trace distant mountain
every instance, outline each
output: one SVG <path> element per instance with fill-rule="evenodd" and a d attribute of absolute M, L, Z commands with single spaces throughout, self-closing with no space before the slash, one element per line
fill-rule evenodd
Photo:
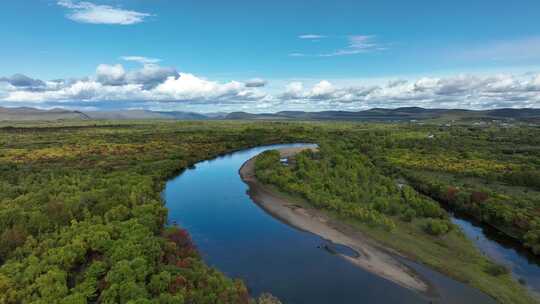
<path fill-rule="evenodd" d="M 84 113 L 79 111 L 72 111 L 61 109 L 42 110 L 31 108 L 26 107 L 12 108 L 6 108 L 0 107 L 0 121 L 35 121 L 42 120 L 46 121 L 53 120 L 63 120 L 86 119 L 90 118 Z"/>
<path fill-rule="evenodd" d="M 213 119 L 223 119 L 230 113 L 222 112 L 210 112 L 212 113 L 207 113 L 201 114 L 208 118 Z"/>
<path fill-rule="evenodd" d="M 497 117 L 512 117 L 518 119 L 532 119 L 540 117 L 540 109 L 518 109 L 504 108 L 502 109 L 497 109 L 488 111 L 490 116 Z"/>
<path fill-rule="evenodd" d="M 400 121 L 423 120 L 453 121 L 492 120 L 515 120 L 535 122 L 540 122 L 540 109 L 501 109 L 477 111 L 473 110 L 457 109 L 428 109 L 417 107 L 404 107 L 395 109 L 375 108 L 358 112 L 348 111 L 327 111 L 315 112 L 293 111 L 283 111 L 275 113 L 270 113 L 254 114 L 243 112 L 234 112 L 227 115 L 224 119 L 247 120 L 332 120 L 355 121 Z"/>
<path fill-rule="evenodd" d="M 42 110 L 31 108 L 6 108 L 0 107 L 0 121 L 37 121 L 42 120 L 46 121 L 59 120 L 82 120 L 80 119 L 113 120 L 164 119 L 177 120 L 199 120 L 210 119 L 206 115 L 190 112 L 173 111 L 173 112 L 141 110 L 104 111 L 89 111 L 85 112 L 60 109 Z"/>
<path fill-rule="evenodd" d="M 242 112 L 221 113 L 221 112 L 203 114 L 191 112 L 174 111 L 170 112 L 162 111 L 138 110 L 96 111 L 89 111 L 85 112 L 60 109 L 42 110 L 31 108 L 0 108 L 0 120 L 78 120 L 82 119 L 125 120 L 151 119 L 174 120 L 214 120 L 218 119 L 235 120 L 316 120 L 325 121 L 329 120 L 344 121 L 369 121 L 394 122 L 415 120 L 422 121 L 441 122 L 456 121 L 467 122 L 496 120 L 503 121 L 519 121 L 540 123 L 540 109 L 525 108 L 521 109 L 506 108 L 480 111 L 461 109 L 429 109 L 417 107 L 405 107 L 393 109 L 377 108 L 361 111 L 327 111 L 315 112 L 293 111 L 283 111 L 275 113 L 265 113 L 257 114 Z"/>
<path fill-rule="evenodd" d="M 183 120 L 199 120 L 208 119 L 208 117 L 204 115 L 196 113 L 188 112 L 181 112 L 177 111 L 173 112 L 164 112 L 144 110 L 125 110 L 121 111 L 100 111 L 84 112 L 92 119 L 108 119 L 112 120 L 149 119 L 160 119 Z"/>
<path fill-rule="evenodd" d="M 280 112 L 273 114 L 269 113 L 261 114 L 255 114 L 244 112 L 231 112 L 224 117 L 224 119 L 233 120 L 269 120 L 288 119 L 292 119 L 295 117 L 293 116 L 286 116 L 278 114 L 280 113 Z"/>

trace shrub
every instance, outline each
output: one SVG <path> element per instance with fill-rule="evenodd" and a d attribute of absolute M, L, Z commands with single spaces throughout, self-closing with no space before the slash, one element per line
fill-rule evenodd
<path fill-rule="evenodd" d="M 451 229 L 452 225 L 449 221 L 445 220 L 433 219 L 428 219 L 425 223 L 423 227 L 424 231 L 428 233 L 429 234 L 436 236 L 442 235 L 448 233 Z"/>
<path fill-rule="evenodd" d="M 504 275 L 509 273 L 509 269 L 506 266 L 492 263 L 490 265 L 486 267 L 485 272 L 493 276 L 497 276 Z"/>
<path fill-rule="evenodd" d="M 411 208 L 407 208 L 403 213 L 401 217 L 403 221 L 407 222 L 411 222 L 416 216 L 416 212 L 412 209 Z"/>
<path fill-rule="evenodd" d="M 270 294 L 262 294 L 259 298 L 257 302 L 257 304 L 280 304 L 282 303 L 279 299 L 275 297 Z"/>

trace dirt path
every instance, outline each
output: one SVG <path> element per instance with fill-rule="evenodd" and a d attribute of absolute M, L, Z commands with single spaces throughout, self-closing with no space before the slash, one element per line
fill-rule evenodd
<path fill-rule="evenodd" d="M 340 254 L 341 256 L 356 265 L 366 270 L 400 285 L 404 287 L 424 293 L 428 292 L 430 286 L 408 267 L 396 259 L 389 250 L 385 250 L 375 243 L 347 225 L 333 221 L 320 211 L 310 208 L 304 208 L 287 201 L 283 196 L 258 182 L 254 174 L 254 157 L 241 166 L 240 174 L 244 182 L 250 186 L 249 194 L 256 203 L 273 216 L 286 223 L 301 230 L 308 231 L 334 243 L 347 246 L 358 252 L 358 258 Z M 291 148 L 279 150 L 282 157 L 289 157 L 301 151 L 310 148 Z"/>

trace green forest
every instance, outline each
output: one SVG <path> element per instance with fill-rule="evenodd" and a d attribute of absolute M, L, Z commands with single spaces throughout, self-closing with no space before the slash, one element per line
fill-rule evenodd
<path fill-rule="evenodd" d="M 251 303 L 246 287 L 241 281 L 229 279 L 218 271 L 205 265 L 186 231 L 179 227 L 166 227 L 167 212 L 160 196 L 165 181 L 193 163 L 235 150 L 266 143 L 285 142 L 292 140 L 286 133 L 296 130 L 275 125 L 269 127 L 238 123 L 114 123 L 101 122 L 72 125 L 68 123 L 6 126 L 0 129 L 0 303 Z M 263 297 L 260 303 L 268 303 L 268 297 Z M 296 134 L 303 136 L 301 129 Z"/>
<path fill-rule="evenodd" d="M 481 256 L 449 220 L 446 209 L 464 212 L 514 238 L 535 255 L 540 253 L 540 128 L 527 126 L 505 127 L 454 126 L 328 122 L 267 122 L 215 121 L 193 122 L 147 121 L 84 121 L 48 123 L 0 123 L 0 303 L 270 303 L 276 301 L 270 296 L 252 300 L 244 283 L 226 276 L 205 264 L 186 230 L 181 227 L 167 225 L 167 211 L 161 197 L 165 182 L 197 162 L 240 149 L 271 143 L 310 142 L 319 144 L 319 152 L 304 152 L 295 157 L 294 166 L 283 166 L 276 151 L 261 154 L 256 163 L 257 177 L 262 181 L 302 198 L 311 204 L 357 226 L 375 239 L 460 280 L 478 288 L 506 303 L 527 303 L 531 301 L 519 284 L 511 278 L 506 269 Z"/>

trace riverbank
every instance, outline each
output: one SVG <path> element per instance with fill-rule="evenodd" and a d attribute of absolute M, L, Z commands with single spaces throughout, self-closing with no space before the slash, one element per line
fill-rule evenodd
<path fill-rule="evenodd" d="M 341 256 L 357 266 L 391 281 L 401 286 L 423 293 L 428 293 L 432 291 L 427 282 L 407 266 L 400 262 L 389 253 L 381 249 L 370 240 L 359 233 L 344 232 L 343 228 L 324 214 L 314 209 L 302 207 L 288 201 L 270 188 L 259 183 L 255 177 L 254 166 L 255 159 L 251 158 L 241 167 L 240 174 L 242 178 L 250 187 L 250 197 L 269 213 L 290 225 L 302 230 L 312 232 L 329 241 L 349 247 L 358 253 L 357 257 L 340 254 Z M 307 148 L 280 149 L 281 157 L 287 158 Z"/>
<path fill-rule="evenodd" d="M 359 258 L 344 257 L 362 268 L 381 276 L 402 286 L 422 292 L 432 292 L 428 283 L 397 260 L 395 256 L 404 256 L 413 261 L 418 261 L 457 280 L 479 289 L 502 303 L 536 303 L 536 300 L 527 294 L 526 290 L 508 275 L 492 276 L 485 271 L 492 263 L 477 250 L 470 241 L 459 231 L 453 231 L 443 238 L 433 237 L 426 234 L 413 223 L 404 223 L 396 221 L 397 227 L 394 232 L 389 233 L 357 221 L 343 218 L 333 213 L 314 209 L 305 200 L 285 194 L 271 186 L 260 184 L 254 176 L 254 159 L 250 159 L 240 170 L 241 177 L 250 187 L 250 195 L 254 201 L 273 216 L 292 226 L 318 235 L 333 242 L 349 246 L 360 254 Z M 280 150 L 282 157 L 287 157 L 299 152 L 302 149 Z"/>

